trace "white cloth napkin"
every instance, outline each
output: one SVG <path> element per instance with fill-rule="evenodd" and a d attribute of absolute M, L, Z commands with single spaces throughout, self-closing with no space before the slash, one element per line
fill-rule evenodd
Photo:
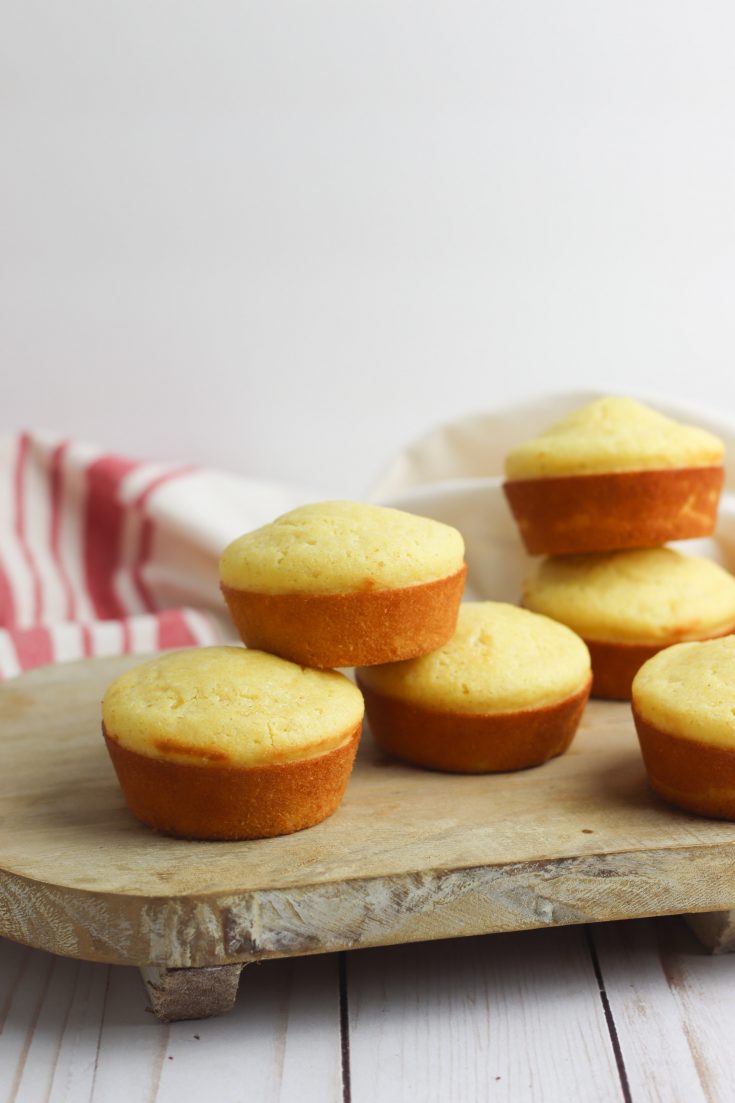
<path fill-rule="evenodd" d="M 323 492 L 179 465 L 154 464 L 118 456 L 96 447 L 38 433 L 0 439 L 0 679 L 34 666 L 68 659 L 236 640 L 219 592 L 217 567 L 220 551 L 231 539 L 298 505 L 330 496 Z M 504 455 L 513 445 L 532 436 L 568 412 L 600 396 L 596 392 L 552 395 L 442 425 L 400 453 L 374 485 L 370 499 L 442 520 L 459 528 L 466 540 L 468 571 L 466 598 L 517 601 L 528 562 L 501 490 Z M 711 556 L 735 571 L 735 472 L 727 476 L 717 531 L 711 540 L 682 542 L 686 551 Z M 723 439 L 730 455 L 735 455 L 735 419 L 678 406 L 654 396 L 638 397 L 676 419 L 707 427 Z"/>

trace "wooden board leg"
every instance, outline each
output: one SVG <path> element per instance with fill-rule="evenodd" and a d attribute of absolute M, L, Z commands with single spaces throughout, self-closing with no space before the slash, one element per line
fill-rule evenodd
<path fill-rule="evenodd" d="M 232 964 L 222 966 L 172 969 L 156 966 L 147 966 L 140 969 L 142 979 L 150 1000 L 152 1012 L 159 1021 L 164 1022 L 205 1018 L 222 1014 L 233 1009 L 237 993 L 242 964 Z"/>
<path fill-rule="evenodd" d="M 684 916 L 688 925 L 703 945 L 714 954 L 735 952 L 735 911 L 711 912 Z"/>

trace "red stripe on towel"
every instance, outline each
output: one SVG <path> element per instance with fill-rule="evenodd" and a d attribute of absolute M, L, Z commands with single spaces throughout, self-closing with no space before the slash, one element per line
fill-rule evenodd
<path fill-rule="evenodd" d="M 114 456 L 104 456 L 92 463 L 87 471 L 87 496 L 84 527 L 84 558 L 86 585 L 96 614 L 100 619 L 123 618 L 127 612 L 122 606 L 115 589 L 115 574 L 120 562 L 123 527 L 126 507 L 119 499 L 120 482 L 140 463 Z"/>
<path fill-rule="evenodd" d="M 17 631 L 13 634 L 13 640 L 20 668 L 25 670 L 53 662 L 55 658 L 52 639 L 49 629 L 41 626 Z"/>
<path fill-rule="evenodd" d="M 90 625 L 86 623 L 81 623 L 80 626 L 81 640 L 83 653 L 86 658 L 94 655 L 94 644 L 92 630 Z"/>
<path fill-rule="evenodd" d="M 158 645 L 161 650 L 178 647 L 184 647 L 196 645 L 198 641 L 192 632 L 181 610 L 173 609 L 158 613 Z"/>
<path fill-rule="evenodd" d="M 12 589 L 8 578 L 3 567 L 2 561 L 0 559 L 0 626 L 11 628 L 14 626 L 16 617 L 15 610 L 15 606 Z"/>

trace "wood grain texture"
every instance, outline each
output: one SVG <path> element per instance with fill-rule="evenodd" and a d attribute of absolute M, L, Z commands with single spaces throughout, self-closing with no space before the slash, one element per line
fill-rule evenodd
<path fill-rule="evenodd" d="M 59 959 L 0 939 L 0 1098 L 5 1103 L 39 1103 L 126 1103 L 131 1100 L 171 1103 L 248 1099 L 276 1103 L 342 1103 L 338 966 L 335 954 L 272 962 L 245 970 L 235 1010 L 224 1018 L 164 1026 L 154 1024 L 136 970 Z M 584 928 L 579 927 L 366 951 L 347 955 L 346 987 L 351 1057 L 348 1085 L 353 1103 L 483 1099 L 559 1103 L 621 1099 L 620 1078 L 614 1064 Z M 713 957 L 702 950 L 677 918 L 591 927 L 633 1103 L 691 1101 L 730 1103 L 735 1052 L 734 957 Z"/>
<path fill-rule="evenodd" d="M 412 769 L 386 759 L 366 738 L 343 805 L 329 821 L 290 837 L 238 843 L 193 843 L 157 836 L 137 823 L 125 808 L 99 731 L 99 701 L 107 682 L 138 660 L 115 658 L 37 670 L 0 688 L 0 825 L 0 934 L 68 956 L 125 964 L 191 967 L 383 944 L 676 912 L 726 910 L 735 906 L 735 825 L 702 819 L 666 806 L 648 790 L 628 707 L 594 701 L 586 711 L 578 737 L 567 754 L 538 769 L 484 777 L 450 776 Z"/>
<path fill-rule="evenodd" d="M 497 1103 L 543 1103 L 584 1099 L 585 1103 L 619 1103 L 623 1096 L 590 957 L 582 931 L 566 929 L 371 951 L 348 956 L 351 1092 L 352 1103 L 415 1103 L 455 1103 L 490 1099 Z"/>
<path fill-rule="evenodd" d="M 56 958 L 0 940 L 0 1058 L 0 1098 L 15 1103 L 71 1103 L 88 1098 L 109 975 L 109 967 Z"/>
<path fill-rule="evenodd" d="M 0 940 L 0 1098 L 5 1103 L 131 1103 L 197 1103 L 210 1099 L 229 1101 L 249 1099 L 270 1103 L 342 1103 L 342 1091 L 337 958 L 328 956 L 274 962 L 252 969 L 234 1010 L 226 1018 L 161 1026 L 146 1009 L 146 996 L 136 970 L 66 960 Z"/>
<path fill-rule="evenodd" d="M 654 924 L 657 934 L 659 955 L 669 987 L 675 998 L 690 1053 L 704 1094 L 709 1103 L 731 1100 L 735 1095 L 733 1079 L 735 1024 L 735 1007 L 732 996 L 735 985 L 735 961 L 732 957 L 716 958 L 702 949 L 685 925 L 675 920 L 655 920 Z"/>
<path fill-rule="evenodd" d="M 735 958 L 713 957 L 701 948 L 682 922 L 673 918 L 632 923 L 603 925 L 592 933 L 634 1103 L 729 1103 L 733 1098 L 733 1038 L 735 1034 L 735 1007 L 731 996 L 735 982 Z"/>

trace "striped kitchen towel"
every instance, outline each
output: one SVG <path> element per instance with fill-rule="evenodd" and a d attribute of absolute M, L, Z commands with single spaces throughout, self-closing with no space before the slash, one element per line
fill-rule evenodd
<path fill-rule="evenodd" d="M 116 455 L 97 447 L 41 433 L 24 433 L 16 437 L 0 437 L 0 678 L 7 678 L 40 664 L 89 656 L 121 654 L 235 640 L 218 588 L 217 562 L 222 549 L 232 538 L 315 496 L 304 491 L 191 466 L 145 462 Z"/>
<path fill-rule="evenodd" d="M 297 506 L 330 495 L 200 468 L 131 460 L 84 444 L 35 433 L 0 440 L 0 679 L 42 663 L 94 655 L 106 655 L 235 640 L 218 588 L 218 557 L 228 541 Z M 600 394 L 551 394 L 440 426 L 396 456 L 372 491 L 371 500 L 439 519 L 460 529 L 465 539 L 468 570 L 465 598 L 517 601 L 528 563 L 501 489 L 503 458 L 510 445 L 537 433 L 552 421 Z M 717 528 L 711 539 L 685 542 L 689 552 L 710 556 L 735 573 L 735 468 L 728 464 Z M 735 418 L 673 405 L 670 400 L 644 394 L 640 399 L 678 420 L 708 427 L 724 440 L 730 458 L 735 452 Z"/>

